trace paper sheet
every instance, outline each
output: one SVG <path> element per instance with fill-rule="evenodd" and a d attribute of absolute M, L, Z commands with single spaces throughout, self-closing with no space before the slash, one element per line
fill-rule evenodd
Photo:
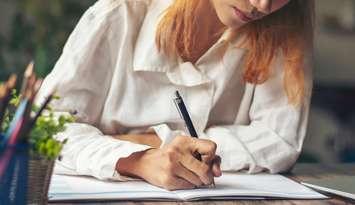
<path fill-rule="evenodd" d="M 100 181 L 89 177 L 82 177 L 58 175 L 53 175 L 52 181 L 50 186 L 49 197 L 49 201 L 66 200 L 87 200 L 96 199 L 100 200 L 104 199 L 131 200 L 192 200 L 218 198 L 226 198 L 225 199 L 246 197 L 258 199 L 267 197 L 276 198 L 309 199 L 323 199 L 327 197 L 312 190 L 283 176 L 279 175 L 262 174 L 254 175 L 231 173 L 223 173 L 223 176 L 215 180 L 216 184 L 216 188 L 207 188 L 188 190 L 168 191 L 151 185 L 143 181 L 111 182 Z"/>

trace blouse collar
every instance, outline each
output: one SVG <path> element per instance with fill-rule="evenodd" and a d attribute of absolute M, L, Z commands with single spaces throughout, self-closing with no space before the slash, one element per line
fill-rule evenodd
<path fill-rule="evenodd" d="M 167 57 L 163 52 L 159 52 L 155 41 L 156 29 L 162 15 L 161 15 L 165 9 L 161 8 L 153 7 L 148 13 L 143 23 L 137 38 L 133 56 L 133 70 L 136 72 L 142 71 L 153 72 L 160 72 L 165 73 L 171 82 L 177 85 L 190 86 L 195 86 L 211 82 L 211 79 L 207 76 L 208 69 L 211 69 L 210 66 L 204 66 L 210 64 L 220 65 L 220 61 L 224 60 L 226 65 L 234 64 L 235 59 L 229 54 L 235 52 L 244 53 L 245 49 L 236 47 L 236 40 L 230 40 L 233 30 L 231 29 L 227 29 L 216 43 L 194 64 L 190 62 L 184 62 L 179 58 L 175 59 Z M 229 58 L 224 58 L 224 56 L 229 56 Z"/>

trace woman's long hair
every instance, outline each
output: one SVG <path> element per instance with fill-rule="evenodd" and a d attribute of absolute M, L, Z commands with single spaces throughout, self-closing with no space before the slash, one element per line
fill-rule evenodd
<path fill-rule="evenodd" d="M 284 59 L 284 88 L 290 104 L 296 105 L 301 103 L 305 95 L 305 78 L 304 74 L 305 64 L 305 56 L 312 48 L 313 40 L 314 0 L 290 0 L 290 2 L 282 8 L 275 12 L 259 20 L 254 21 L 247 24 L 236 32 L 247 36 L 246 40 L 243 45 L 248 48 L 249 51 L 246 57 L 243 78 L 246 82 L 257 84 L 261 84 L 265 82 L 271 74 L 271 64 L 279 52 L 282 51 Z M 157 47 L 169 56 L 180 56 L 184 59 L 191 59 L 194 52 L 198 46 L 198 40 L 199 36 L 197 36 L 198 23 L 195 18 L 196 11 L 200 2 L 206 0 L 176 0 L 168 9 L 161 20 L 157 28 L 156 41 Z"/>

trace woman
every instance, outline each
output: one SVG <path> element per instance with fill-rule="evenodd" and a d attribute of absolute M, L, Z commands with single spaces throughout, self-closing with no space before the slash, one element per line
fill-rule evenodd
<path fill-rule="evenodd" d="M 76 112 L 78 123 L 69 124 L 66 131 L 56 137 L 60 140 L 69 139 L 62 153 L 62 160 L 57 163 L 57 173 L 94 176 L 100 179 L 123 180 L 139 178 L 166 189 L 185 189 L 211 184 L 214 177 L 221 176 L 221 170 L 246 170 L 250 173 L 265 171 L 275 173 L 288 170 L 298 158 L 306 131 L 311 89 L 311 73 L 309 64 L 312 36 L 313 1 L 307 0 L 161 0 L 100 0 L 86 12 L 67 42 L 61 57 L 41 88 L 39 102 L 53 90 L 57 89 L 60 99 L 52 104 L 56 112 Z M 185 101 L 200 139 L 193 139 L 186 134 L 183 123 L 172 101 L 175 90 L 179 90 Z M 202 156 L 202 161 L 198 161 L 193 154 L 197 150 Z"/>

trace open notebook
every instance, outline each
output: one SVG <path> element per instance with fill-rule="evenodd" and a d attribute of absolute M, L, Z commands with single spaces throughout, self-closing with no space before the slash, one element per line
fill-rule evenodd
<path fill-rule="evenodd" d="M 228 173 L 223 173 L 223 176 L 215 180 L 216 184 L 216 188 L 207 188 L 188 190 L 168 191 L 151 185 L 142 181 L 116 182 L 107 182 L 101 181 L 88 177 L 81 177 L 58 175 L 53 175 L 48 196 L 50 201 L 70 201 L 83 200 L 87 201 L 94 200 L 135 200 L 180 201 L 188 201 L 206 199 L 235 199 L 244 198 L 252 199 L 275 198 L 306 199 L 323 199 L 327 197 L 314 191 L 287 178 L 280 175 L 261 174 L 255 175 Z"/>

